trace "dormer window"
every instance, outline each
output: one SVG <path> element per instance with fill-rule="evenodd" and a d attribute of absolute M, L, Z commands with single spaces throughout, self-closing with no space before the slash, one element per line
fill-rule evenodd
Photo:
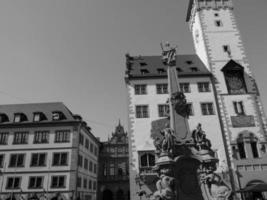
<path fill-rule="evenodd" d="M 196 67 L 192 67 L 190 68 L 192 72 L 197 72 L 198 70 L 198 68 Z"/>
<path fill-rule="evenodd" d="M 15 113 L 14 116 L 14 122 L 16 123 L 21 122 L 28 121 L 27 116 L 23 113 Z"/>
<path fill-rule="evenodd" d="M 52 120 L 55 121 L 62 120 L 66 119 L 65 115 L 61 112 L 59 111 L 54 111 L 52 114 Z"/>
<path fill-rule="evenodd" d="M 8 116 L 6 114 L 2 113 L 0 113 L 0 123 L 8 122 L 9 120 Z"/>
<path fill-rule="evenodd" d="M 162 74 L 166 72 L 166 70 L 162 68 L 158 68 L 158 70 L 157 68 L 158 74 Z"/>
<path fill-rule="evenodd" d="M 222 27 L 222 21 L 220 20 L 216 20 L 215 23 L 216 26 L 218 27 Z"/>
<path fill-rule="evenodd" d="M 43 114 L 45 113 L 39 112 L 35 112 L 33 117 L 33 121 L 36 122 L 42 121 L 47 119 L 45 115 Z"/>
<path fill-rule="evenodd" d="M 142 67 L 147 66 L 147 63 L 144 62 L 140 62 L 140 66 Z"/>
<path fill-rule="evenodd" d="M 187 59 L 186 64 L 191 65 L 194 63 L 190 60 L 188 60 Z"/>
<path fill-rule="evenodd" d="M 148 74 L 150 72 L 146 69 L 141 69 L 140 71 L 142 75 Z"/>

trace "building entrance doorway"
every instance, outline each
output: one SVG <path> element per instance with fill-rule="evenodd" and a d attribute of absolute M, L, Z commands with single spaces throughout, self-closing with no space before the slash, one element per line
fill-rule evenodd
<path fill-rule="evenodd" d="M 250 199 L 255 200 L 264 200 L 263 196 L 261 192 L 252 192 L 252 198 Z"/>
<path fill-rule="evenodd" d="M 123 190 L 119 189 L 121 190 L 118 190 L 116 194 L 117 198 L 116 200 L 124 200 L 124 194 Z"/>
<path fill-rule="evenodd" d="M 113 200 L 113 195 L 112 191 L 111 191 L 107 189 L 105 191 L 104 189 L 103 196 L 103 200 Z"/>

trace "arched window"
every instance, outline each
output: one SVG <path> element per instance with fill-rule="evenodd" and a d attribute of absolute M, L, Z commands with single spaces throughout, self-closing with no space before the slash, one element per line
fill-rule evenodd
<path fill-rule="evenodd" d="M 258 139 L 254 134 L 247 131 L 244 132 L 240 134 L 239 135 L 236 141 L 236 148 L 234 144 L 232 148 L 233 149 L 233 153 L 236 154 L 240 155 L 235 157 L 239 157 L 239 159 L 254 158 L 259 158 L 259 144 Z M 235 152 L 236 151 L 238 152 Z"/>
<path fill-rule="evenodd" d="M 237 143 L 239 154 L 240 159 L 245 159 L 246 157 L 245 145 L 243 141 L 238 141 Z"/>

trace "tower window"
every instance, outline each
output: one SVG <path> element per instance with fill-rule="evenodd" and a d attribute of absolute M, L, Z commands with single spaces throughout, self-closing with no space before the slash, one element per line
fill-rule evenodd
<path fill-rule="evenodd" d="M 230 46 L 228 45 L 223 45 L 223 51 L 229 54 L 231 54 Z"/>
<path fill-rule="evenodd" d="M 251 143 L 250 141 L 252 152 L 252 154 L 254 158 L 259 158 L 259 155 L 257 146 L 257 142 L 256 141 L 252 141 Z"/>
<path fill-rule="evenodd" d="M 239 152 L 240 159 L 245 159 L 246 157 L 245 147 L 244 142 L 238 142 L 237 144 Z"/>
<path fill-rule="evenodd" d="M 148 118 L 149 116 L 148 110 L 148 106 L 146 105 L 140 105 L 136 106 L 136 118 Z"/>
<path fill-rule="evenodd" d="M 235 101 L 234 103 L 233 101 L 235 113 L 238 115 L 244 115 L 245 114 L 244 109 L 243 102 L 241 101 Z"/>
<path fill-rule="evenodd" d="M 218 27 L 222 27 L 222 21 L 220 20 L 216 20 L 215 23 L 216 26 Z"/>

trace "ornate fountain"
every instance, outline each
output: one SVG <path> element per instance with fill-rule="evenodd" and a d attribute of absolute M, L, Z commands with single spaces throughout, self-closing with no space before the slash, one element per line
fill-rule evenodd
<path fill-rule="evenodd" d="M 163 62 L 168 68 L 169 99 L 168 101 L 170 109 L 169 117 L 152 122 L 151 136 L 154 140 L 154 144 L 156 148 L 156 165 L 154 170 L 158 173 L 158 180 L 156 184 L 157 191 L 153 195 L 153 199 L 158 200 L 225 200 L 229 198 L 231 194 L 231 189 L 215 171 L 218 160 L 214 157 L 215 153 L 211 148 L 211 142 L 207 137 L 200 124 L 191 132 L 188 125 L 189 110 L 185 96 L 179 89 L 178 78 L 176 68 L 176 47 L 172 47 L 167 42 L 162 48 L 163 51 L 162 56 Z"/>

